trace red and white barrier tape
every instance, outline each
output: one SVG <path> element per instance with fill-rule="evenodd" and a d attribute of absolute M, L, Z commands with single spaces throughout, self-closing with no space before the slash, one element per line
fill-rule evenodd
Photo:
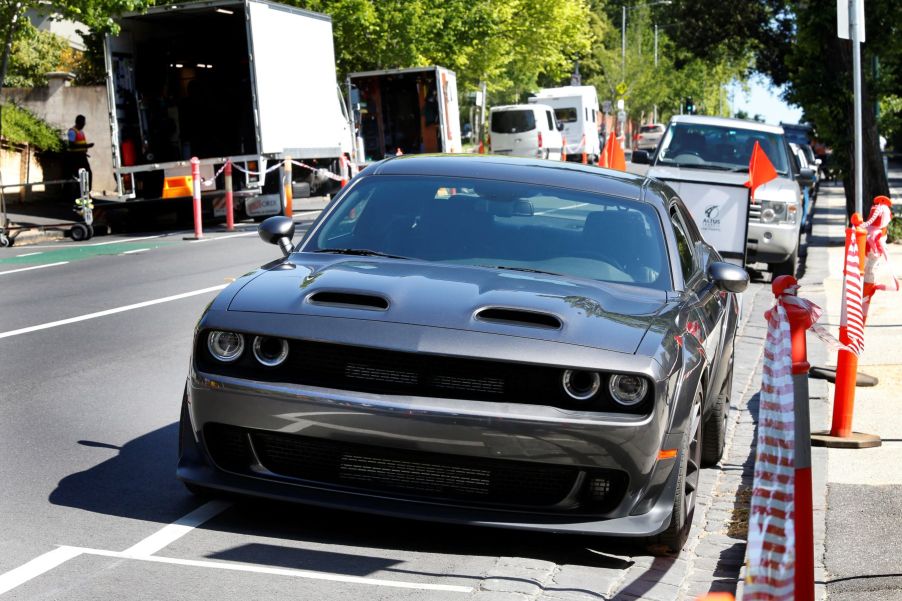
<path fill-rule="evenodd" d="M 784 290 L 780 297 L 781 302 L 787 305 L 792 305 L 803 309 L 809 314 L 811 325 L 809 329 L 819 339 L 832 351 L 846 350 L 858 354 L 851 346 L 844 344 L 835 337 L 825 328 L 816 323 L 823 313 L 823 310 L 817 305 L 811 301 L 797 296 L 798 286 L 791 286 Z"/>
<path fill-rule="evenodd" d="M 327 169 L 323 168 L 315 168 L 295 160 L 291 160 L 292 164 L 296 166 L 304 168 L 318 173 L 322 176 L 333 181 L 342 181 L 342 177 L 336 175 Z"/>
<path fill-rule="evenodd" d="M 794 488 L 795 470 L 794 391 L 792 377 L 791 339 L 788 317 L 785 308 L 778 304 L 766 313 L 768 320 L 758 420 L 758 436 L 753 489 L 749 519 L 747 581 L 743 596 L 743 600 L 793 601 L 795 564 L 795 503 Z"/>
<path fill-rule="evenodd" d="M 282 166 L 282 161 L 277 161 L 275 164 L 265 170 L 266 171 L 257 172 L 249 170 L 243 167 L 237 163 L 232 164 L 234 168 L 243 173 L 260 178 L 269 173 L 274 171 L 278 169 Z"/>

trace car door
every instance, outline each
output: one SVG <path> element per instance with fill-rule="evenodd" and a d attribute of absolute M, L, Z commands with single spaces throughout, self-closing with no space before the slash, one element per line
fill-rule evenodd
<path fill-rule="evenodd" d="M 690 295 L 690 303 L 691 309 L 685 327 L 687 332 L 698 339 L 704 350 L 706 363 L 710 366 L 716 365 L 719 358 L 725 300 L 725 294 L 711 283 L 707 273 L 707 267 L 715 256 L 710 246 L 705 243 L 682 203 L 675 199 L 670 208 L 670 220 L 677 243 L 681 267 L 683 274 L 685 292 Z"/>

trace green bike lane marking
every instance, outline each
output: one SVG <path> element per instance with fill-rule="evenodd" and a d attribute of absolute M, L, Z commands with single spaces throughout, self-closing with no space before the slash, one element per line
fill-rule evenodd
<path fill-rule="evenodd" d="M 29 265 L 53 263 L 64 261 L 79 261 L 98 256 L 120 254 L 127 251 L 139 249 L 154 249 L 174 245 L 178 243 L 173 241 L 141 240 L 143 241 L 129 241 L 99 246 L 70 246 L 43 251 L 38 254 L 27 253 L 27 256 L 17 256 L 0 258 L 0 265 Z"/>

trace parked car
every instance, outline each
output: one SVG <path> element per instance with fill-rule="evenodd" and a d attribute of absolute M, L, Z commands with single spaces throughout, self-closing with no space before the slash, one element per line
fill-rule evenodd
<path fill-rule="evenodd" d="M 637 149 L 649 151 L 653 152 L 657 147 L 662 137 L 665 130 L 665 125 L 661 124 L 650 124 L 640 126 L 636 145 Z"/>
<path fill-rule="evenodd" d="M 797 268 L 802 210 L 802 194 L 797 179 L 811 180 L 814 174 L 807 170 L 799 173 L 781 127 L 747 120 L 691 115 L 681 115 L 673 117 L 654 157 L 643 151 L 633 152 L 633 163 L 651 163 L 648 175 L 671 185 L 684 200 L 704 233 L 709 224 L 719 229 L 722 225 L 715 220 L 705 221 L 705 213 L 719 198 L 749 205 L 746 252 L 730 258 L 750 262 L 764 262 L 774 275 L 794 274 Z M 755 193 L 755 202 L 749 204 L 748 189 L 743 185 L 747 181 L 750 158 L 756 140 L 777 171 L 777 178 L 759 187 Z"/>
<path fill-rule="evenodd" d="M 801 146 L 791 141 L 789 145 L 792 152 L 792 158 L 795 163 L 796 170 L 800 173 L 804 170 L 809 170 L 814 175 L 809 179 L 801 178 L 797 180 L 802 194 L 802 214 L 801 221 L 803 230 L 807 228 L 811 225 L 810 221 L 812 212 L 813 204 L 816 198 L 818 186 L 817 168 L 817 164 L 809 164 L 809 159 L 807 154 L 804 149 L 806 148 L 811 152 L 810 146 Z"/>
<path fill-rule="evenodd" d="M 489 145 L 491 153 L 514 156 L 560 160 L 562 151 L 562 126 L 555 119 L 553 110 L 550 106 L 542 104 L 522 104 L 493 107 L 490 112 L 490 136 Z"/>
<path fill-rule="evenodd" d="M 195 329 L 193 356 L 182 405 L 178 475 L 192 491 L 227 491 L 400 517 L 508 528 L 648 538 L 658 548 L 679 552 L 691 525 L 702 464 L 714 464 L 722 455 L 731 388 L 739 293 L 748 285 L 745 270 L 725 262 L 703 239 L 682 202 L 664 183 L 570 163 L 475 155 L 394 157 L 365 168 L 334 200 L 295 247 L 289 218 L 270 218 L 259 227 L 262 238 L 280 246 L 285 256 L 233 282 L 206 308 Z"/>

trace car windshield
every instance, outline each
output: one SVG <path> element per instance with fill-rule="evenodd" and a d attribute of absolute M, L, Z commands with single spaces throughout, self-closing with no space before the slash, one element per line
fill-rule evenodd
<path fill-rule="evenodd" d="M 302 247 L 303 252 L 334 252 L 344 254 L 381 255 L 450 264 L 549 274 L 628 284 L 664 290 L 671 288 L 671 277 L 661 224 L 655 209 L 648 204 L 586 192 L 505 181 L 431 176 L 370 176 L 357 181 Z"/>
<path fill-rule="evenodd" d="M 532 110 L 504 110 L 491 112 L 491 131 L 494 133 L 517 133 L 535 130 L 536 122 L 534 114 Z"/>
<path fill-rule="evenodd" d="M 780 134 L 737 128 L 724 127 L 705 124 L 683 123 L 675 123 L 667 130 L 659 152 L 658 164 L 693 168 L 739 171 L 747 171 L 754 145 L 757 140 L 777 172 L 784 175 L 788 173 L 788 159 L 784 142 Z"/>
<path fill-rule="evenodd" d="M 570 107 L 566 107 L 564 108 L 557 108 L 554 110 L 556 118 L 559 122 L 566 123 L 572 123 L 578 121 L 578 116 L 576 108 Z"/>

